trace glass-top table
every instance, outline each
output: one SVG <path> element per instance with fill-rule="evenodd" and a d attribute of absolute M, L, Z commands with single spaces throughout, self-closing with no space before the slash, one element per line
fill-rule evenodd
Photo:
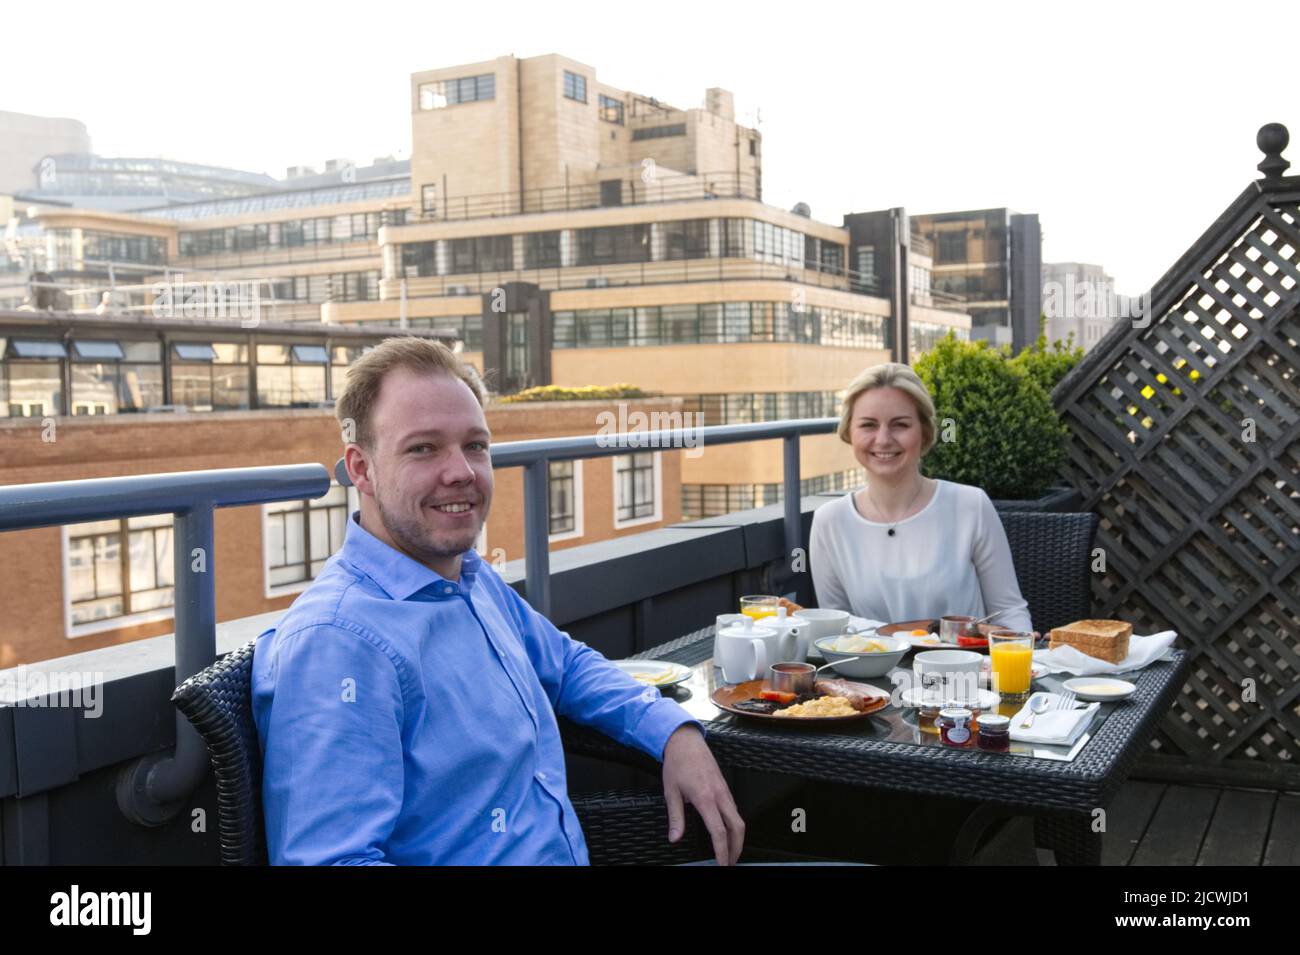
<path fill-rule="evenodd" d="M 1013 743 L 1010 753 L 945 746 L 918 727 L 916 712 L 893 704 L 861 720 L 803 725 L 752 718 L 722 711 L 709 698 L 722 679 L 712 660 L 714 628 L 708 627 L 637 654 L 636 658 L 672 661 L 692 668 L 690 679 L 666 692 L 704 725 L 710 747 L 720 766 L 771 772 L 803 779 L 974 800 L 1023 811 L 1051 822 L 1057 831 L 1058 857 L 1091 863 L 1099 860 L 1100 840 L 1089 836 L 1088 826 L 1097 808 L 1106 806 L 1148 744 L 1160 720 L 1173 701 L 1191 665 L 1188 653 L 1172 649 L 1162 661 L 1122 676 L 1138 688 L 1128 700 L 1102 704 L 1083 735 L 1071 747 Z M 644 765 L 644 758 L 593 731 L 567 722 L 563 727 L 566 749 L 579 754 Z M 1069 674 L 1056 674 L 1035 680 L 1034 690 L 1057 691 Z M 893 691 L 890 677 L 855 680 Z M 1009 716 L 1020 709 L 1019 703 L 998 708 Z M 910 673 L 910 655 L 901 662 Z"/>

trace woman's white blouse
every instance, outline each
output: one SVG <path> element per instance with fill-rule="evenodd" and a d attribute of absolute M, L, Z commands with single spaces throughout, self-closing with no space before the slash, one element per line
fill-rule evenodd
<path fill-rule="evenodd" d="M 948 614 L 966 614 L 982 617 L 996 610 L 1008 611 L 991 622 L 1013 629 L 1032 629 L 1026 602 L 1020 593 L 1007 538 L 992 502 L 982 489 L 940 480 L 931 500 L 920 512 L 893 525 L 869 521 L 858 512 L 851 493 L 819 507 L 814 513 L 810 539 L 811 570 L 820 607 L 846 610 L 870 620 L 896 622 L 936 617 Z M 888 536 L 889 527 L 895 527 L 895 536 Z"/>

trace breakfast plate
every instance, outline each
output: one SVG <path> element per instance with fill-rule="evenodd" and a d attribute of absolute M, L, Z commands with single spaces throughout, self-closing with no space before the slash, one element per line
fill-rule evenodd
<path fill-rule="evenodd" d="M 1074 693 L 1079 700 L 1091 702 L 1113 702 L 1131 697 L 1136 690 L 1136 685 L 1123 680 L 1094 676 L 1086 676 L 1067 680 L 1062 683 L 1063 688 Z"/>
<path fill-rule="evenodd" d="M 692 673 L 692 669 L 681 664 L 666 661 L 646 660 L 613 660 L 614 665 L 645 685 L 663 688 L 676 685 L 689 679 Z"/>
<path fill-rule="evenodd" d="M 817 716 L 803 717 L 782 715 L 780 711 L 773 713 L 754 712 L 739 708 L 737 704 L 758 698 L 761 692 L 770 688 L 767 680 L 752 680 L 746 682 L 718 687 L 711 696 L 712 702 L 721 709 L 734 714 L 755 719 L 792 725 L 821 724 L 849 722 L 863 719 L 888 706 L 891 702 L 888 693 L 882 690 L 880 695 L 870 702 L 867 709 L 840 716 Z"/>
<path fill-rule="evenodd" d="M 988 649 L 988 637 L 961 637 L 956 645 L 942 643 L 937 633 L 938 619 L 930 618 L 893 623 L 882 626 L 877 631 L 880 636 L 902 636 L 912 641 L 913 647 L 932 649 L 938 648 L 963 649 L 987 653 Z M 1034 646 L 1040 647 L 1045 645 L 1045 639 L 1040 636 Z M 913 632 L 922 630 L 927 632 L 923 635 Z"/>

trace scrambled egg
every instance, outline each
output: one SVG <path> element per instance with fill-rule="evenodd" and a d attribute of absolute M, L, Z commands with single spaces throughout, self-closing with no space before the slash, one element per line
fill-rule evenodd
<path fill-rule="evenodd" d="M 810 701 L 785 708 L 779 711 L 780 716 L 807 717 L 819 717 L 850 716 L 857 712 L 847 698 L 828 696 L 823 696 Z"/>

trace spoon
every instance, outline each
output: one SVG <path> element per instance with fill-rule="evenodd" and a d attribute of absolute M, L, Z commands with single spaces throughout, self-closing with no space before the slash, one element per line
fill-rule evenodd
<path fill-rule="evenodd" d="M 1048 697 L 1044 695 L 1036 695 L 1030 699 L 1028 706 L 1030 713 L 1020 725 L 1020 728 L 1029 728 L 1035 717 L 1035 716 L 1048 710 L 1050 705 L 1050 701 Z"/>

